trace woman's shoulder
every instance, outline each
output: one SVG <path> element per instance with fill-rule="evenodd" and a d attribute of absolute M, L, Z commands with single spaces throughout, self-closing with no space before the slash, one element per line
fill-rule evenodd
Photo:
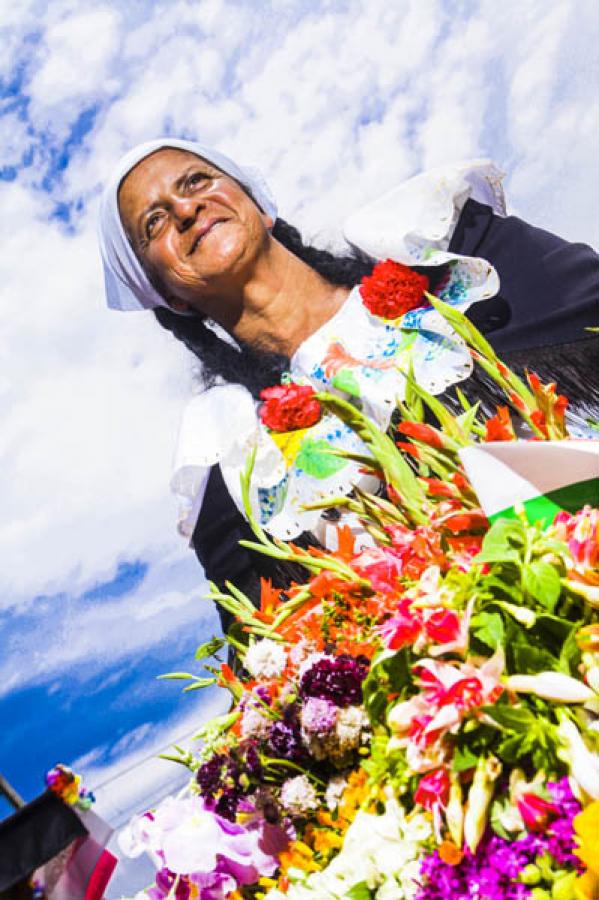
<path fill-rule="evenodd" d="M 466 201 L 471 198 L 487 205 L 498 215 L 506 216 L 505 196 L 502 185 L 504 174 L 490 159 L 475 159 L 446 165 L 422 172 L 400 183 L 352 213 L 343 224 L 343 234 L 349 242 L 377 258 L 390 258 L 408 265 L 422 264 L 423 249 L 447 250 L 457 221 Z"/>

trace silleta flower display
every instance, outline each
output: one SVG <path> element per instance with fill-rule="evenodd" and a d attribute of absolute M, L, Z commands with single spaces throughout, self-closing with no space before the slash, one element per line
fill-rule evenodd
<path fill-rule="evenodd" d="M 409 285 L 470 346 L 473 357 L 505 392 L 507 405 L 485 420 L 466 400 L 456 415 L 406 374 L 407 388 L 385 433 L 363 411 L 359 397 L 288 384 L 265 391 L 262 422 L 280 434 L 308 427 L 314 416 L 333 416 L 357 434 L 369 453 L 360 455 L 360 466 L 385 487 L 375 495 L 362 489 L 340 498 L 335 550 L 304 548 L 267 535 L 250 502 L 253 459 L 249 459 L 242 488 L 257 550 L 304 567 L 306 580 L 279 589 L 264 581 L 259 609 L 233 585 L 209 595 L 235 618 L 229 634 L 200 646 L 195 656 L 205 671 L 165 676 L 186 681 L 186 691 L 218 685 L 232 697 L 229 712 L 200 726 L 197 752 L 175 749 L 170 758 L 191 770 L 186 793 L 134 819 L 120 840 L 131 855 L 150 850 L 158 868 L 155 884 L 136 896 L 141 898 L 303 900 L 414 900 L 599 897 L 599 526 L 598 474 L 568 487 L 568 453 L 597 458 L 593 442 L 568 442 L 565 399 L 531 373 L 525 382 L 505 367 L 460 311 L 426 294 L 417 274 L 383 270 L 365 290 L 378 315 L 396 315 L 396 297 L 383 298 L 390 285 Z M 476 495 L 477 464 L 493 464 L 491 451 L 510 444 L 526 455 L 528 473 L 549 444 L 557 458 L 555 492 L 546 463 L 543 491 L 515 473 L 512 490 L 506 453 L 501 498 Z M 529 441 L 516 441 L 512 413 L 527 430 Z M 227 645 L 235 649 L 235 667 L 222 656 Z"/>

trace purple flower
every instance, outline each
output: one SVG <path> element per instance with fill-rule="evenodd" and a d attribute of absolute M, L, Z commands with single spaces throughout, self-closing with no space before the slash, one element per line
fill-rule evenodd
<path fill-rule="evenodd" d="M 303 706 L 301 712 L 301 717 L 302 731 L 309 735 L 322 735 L 327 734 L 333 730 L 337 721 L 338 707 L 328 700 L 315 697 L 308 697 Z"/>
<path fill-rule="evenodd" d="M 221 787 L 223 779 L 227 770 L 228 759 L 226 755 L 222 754 L 215 754 L 212 758 L 202 765 L 198 770 L 196 776 L 196 780 L 204 797 L 213 797 Z"/>
<path fill-rule="evenodd" d="M 179 900 L 188 900 L 199 895 L 204 900 L 223 900 L 239 886 L 255 884 L 261 876 L 272 876 L 278 865 L 276 851 L 286 846 L 289 838 L 284 830 L 268 824 L 258 816 L 248 828 L 218 816 L 198 796 L 184 799 L 168 798 L 156 809 L 150 823 L 145 821 L 142 829 L 130 825 L 129 855 L 137 855 L 146 848 L 157 852 L 164 863 L 149 894 L 150 900 L 161 900 L 169 895 Z"/>
<path fill-rule="evenodd" d="M 531 889 L 517 880 L 523 869 L 547 853 L 555 862 L 555 868 L 580 869 L 580 862 L 572 853 L 575 846 L 573 833 L 572 820 L 580 810 L 580 806 L 571 793 L 567 777 L 558 782 L 546 784 L 549 792 L 559 811 L 559 817 L 549 823 L 542 834 L 529 833 L 519 840 L 506 840 L 488 831 L 473 856 L 468 850 L 459 864 L 454 866 L 444 863 L 436 851 L 422 861 L 420 872 L 421 887 L 417 895 L 417 900 L 445 900 L 449 895 L 456 900 L 498 900 L 504 898 L 519 900 L 531 896 Z"/>
<path fill-rule="evenodd" d="M 335 705 L 342 708 L 351 705 L 359 705 L 362 701 L 362 683 L 368 672 L 368 660 L 357 658 L 344 654 L 336 657 L 327 656 L 320 658 L 303 674 L 300 685 L 300 692 L 303 697 L 313 697 L 328 700 Z"/>
<path fill-rule="evenodd" d="M 295 762 L 301 762 L 305 757 L 305 750 L 302 742 L 300 725 L 298 719 L 296 706 L 292 704 L 286 707 L 283 713 L 283 719 L 275 722 L 271 729 L 268 741 L 270 749 L 275 756 Z"/>

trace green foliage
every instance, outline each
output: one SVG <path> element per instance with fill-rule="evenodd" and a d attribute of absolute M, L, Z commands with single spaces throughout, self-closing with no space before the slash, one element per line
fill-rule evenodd
<path fill-rule="evenodd" d="M 362 685 L 364 705 L 371 721 L 375 725 L 382 721 L 384 714 L 389 702 L 389 694 L 402 694 L 411 681 L 411 675 L 406 650 L 400 651 L 386 651 L 374 657 L 367 677 Z"/>
<path fill-rule="evenodd" d="M 472 618 L 472 631 L 476 638 L 492 650 L 496 649 L 504 643 L 505 631 L 502 617 L 499 613 L 482 611 Z"/>

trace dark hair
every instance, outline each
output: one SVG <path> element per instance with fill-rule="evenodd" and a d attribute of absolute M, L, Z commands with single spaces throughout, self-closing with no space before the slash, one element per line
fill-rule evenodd
<path fill-rule="evenodd" d="M 203 380 L 209 387 L 218 377 L 244 385 L 257 397 L 263 388 L 279 382 L 281 374 L 288 368 L 289 360 L 286 356 L 262 348 L 258 345 L 241 344 L 239 350 L 219 338 L 205 323 L 203 316 L 183 316 L 163 307 L 154 310 L 157 321 L 184 344 L 200 360 Z M 372 271 L 375 260 L 353 247 L 348 247 L 346 251 L 337 254 L 330 251 L 305 244 L 298 229 L 278 217 L 272 231 L 273 237 L 333 285 L 352 287 Z"/>

